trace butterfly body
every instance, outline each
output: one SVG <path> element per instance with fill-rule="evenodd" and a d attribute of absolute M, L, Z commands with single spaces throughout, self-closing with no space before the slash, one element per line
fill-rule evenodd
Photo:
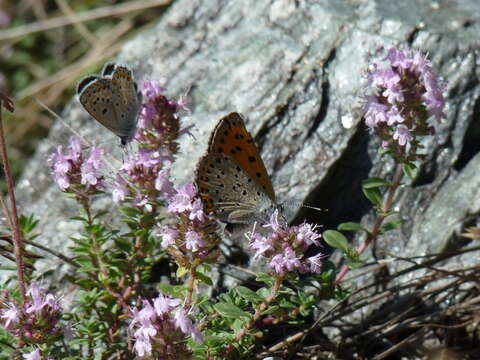
<path fill-rule="evenodd" d="M 246 129 L 242 117 L 237 113 L 231 113 L 220 120 L 211 136 L 207 153 L 199 162 L 196 179 L 200 195 L 204 202 L 207 213 L 214 214 L 222 221 L 233 223 L 250 223 L 256 220 L 267 221 L 269 217 L 277 208 L 274 190 L 270 179 L 252 137 Z"/>
<path fill-rule="evenodd" d="M 115 134 L 120 137 L 122 144 L 124 145 L 131 141 L 135 135 L 137 123 L 138 114 L 140 110 L 142 97 L 138 90 L 138 86 L 134 80 L 131 70 L 124 66 L 112 64 L 107 64 L 104 68 L 101 76 L 90 76 L 83 79 L 78 85 L 77 90 L 80 102 L 87 112 L 101 124 Z"/>

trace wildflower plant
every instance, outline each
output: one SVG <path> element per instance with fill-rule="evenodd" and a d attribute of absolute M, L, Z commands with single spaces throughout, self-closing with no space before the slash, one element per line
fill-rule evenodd
<path fill-rule="evenodd" d="M 372 242 L 376 241 L 380 235 L 397 228 L 402 225 L 402 220 L 393 209 L 394 196 L 402 182 L 404 176 L 413 179 L 416 175 L 417 163 L 426 156 L 419 152 L 422 148 L 422 138 L 435 134 L 433 121 L 438 121 L 446 116 L 444 112 L 445 100 L 442 94 L 446 84 L 433 72 L 431 61 L 417 50 L 390 48 L 384 60 L 386 64 L 385 68 L 375 63 L 367 74 L 370 91 L 365 97 L 365 123 L 374 135 L 378 136 L 382 144 L 381 152 L 392 156 L 397 164 L 396 170 L 391 179 L 372 178 L 364 180 L 362 187 L 364 194 L 373 205 L 376 211 L 376 220 L 370 230 L 360 224 L 351 222 L 338 225 L 338 230 L 366 232 L 366 239 L 356 250 L 348 245 L 346 237 L 338 231 L 330 230 L 323 233 L 328 244 L 341 250 L 348 257 L 348 262 L 339 273 L 336 280 L 337 285 L 349 270 L 363 265 L 360 257 Z"/>
<path fill-rule="evenodd" d="M 158 359 L 220 359 L 252 356 L 273 324 L 284 323 L 306 324 L 321 299 L 331 298 L 342 299 L 347 293 L 338 285 L 349 270 L 362 265 L 361 254 L 382 234 L 402 224 L 392 210 L 394 195 L 405 175 L 414 176 L 415 162 L 421 161 L 422 137 L 434 134 L 431 118 L 442 119 L 445 102 L 441 94 L 443 86 L 433 72 L 430 62 L 417 51 L 391 49 L 386 57 L 387 69 L 375 64 L 367 76 L 371 90 L 365 97 L 365 124 L 382 143 L 382 152 L 393 157 L 398 166 L 392 180 L 374 178 L 364 181 L 363 192 L 376 208 L 376 220 L 371 229 L 353 222 L 341 224 L 338 229 L 321 232 L 321 226 L 306 223 L 289 227 L 276 211 L 266 224 L 258 223 L 244 234 L 253 260 L 262 260 L 266 267 L 255 276 L 256 287 L 236 286 L 227 291 L 220 289 L 208 296 L 207 289 L 213 285 L 213 270 L 220 258 L 221 231 L 216 220 L 204 212 L 204 207 L 194 184 L 174 185 L 169 174 L 179 149 L 178 137 L 189 132 L 181 125 L 180 114 L 186 103 L 169 100 L 157 82 L 147 80 L 141 84 L 143 99 L 135 139 L 138 146 L 124 157 L 124 163 L 113 177 L 105 174 L 107 159 L 101 148 L 84 149 L 79 138 L 72 137 L 67 148 L 59 146 L 49 159 L 53 177 L 60 190 L 78 202 L 81 213 L 73 219 L 83 224 L 81 233 L 73 238 L 72 257 L 57 254 L 72 267 L 68 278 L 75 286 L 76 295 L 73 308 L 64 309 L 57 295 L 49 294 L 32 281 L 25 291 L 10 291 L 0 302 L 0 320 L 4 328 L 0 336 L 17 345 L 9 354 L 29 359 L 98 359 L 121 358 Z M 108 192 L 116 205 L 110 212 L 120 212 L 121 225 L 113 224 L 107 214 L 91 207 L 92 196 Z M 152 285 L 156 264 L 169 260 L 177 271 L 168 275 L 170 282 Z M 326 257 L 323 241 L 343 252 L 347 261 L 339 271 Z M 351 247 L 341 231 L 361 231 L 367 234 L 365 242 L 357 248 Z M 23 232 L 14 239 L 29 238 L 37 223 L 31 219 L 22 223 Z M 25 282 L 19 271 L 19 285 Z"/>

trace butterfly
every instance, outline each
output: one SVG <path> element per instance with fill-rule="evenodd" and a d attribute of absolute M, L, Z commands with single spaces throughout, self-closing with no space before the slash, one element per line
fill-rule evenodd
<path fill-rule="evenodd" d="M 207 154 L 200 159 L 196 174 L 196 183 L 207 213 L 215 215 L 219 220 L 230 223 L 250 223 L 256 220 L 267 221 L 272 213 L 278 208 L 272 183 L 252 137 L 246 128 L 242 116 L 235 112 L 221 118 L 210 137 Z"/>
<path fill-rule="evenodd" d="M 119 137 L 120 137 L 122 145 L 126 145 L 134 138 L 136 130 L 138 114 L 142 103 L 142 98 L 141 94 L 138 90 L 138 86 L 133 77 L 132 71 L 125 66 L 112 63 L 107 63 L 104 68 L 101 76 L 89 76 L 80 81 L 77 87 L 77 92 L 80 102 L 87 112 L 101 124 Z"/>

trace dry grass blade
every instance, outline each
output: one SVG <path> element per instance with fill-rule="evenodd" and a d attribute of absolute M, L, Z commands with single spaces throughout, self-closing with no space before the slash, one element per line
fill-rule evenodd
<path fill-rule="evenodd" d="M 95 37 L 82 22 L 75 22 L 76 15 L 68 3 L 64 0 L 55 0 L 56 3 L 61 10 L 67 17 L 73 21 L 73 25 L 78 32 L 82 35 L 84 39 L 92 45 L 96 47 L 97 41 Z"/>
<path fill-rule="evenodd" d="M 82 12 L 74 15 L 62 16 L 34 23 L 16 27 L 11 29 L 0 31 L 0 41 L 5 40 L 9 40 L 28 35 L 37 32 L 44 31 L 77 23 L 98 19 L 117 16 L 153 7 L 164 6 L 170 3 L 172 0 L 140 0 L 138 1 L 133 1 L 117 5 L 108 6 L 89 11 Z"/>
<path fill-rule="evenodd" d="M 480 295 L 478 280 L 480 273 L 480 265 L 462 266 L 447 269 L 437 265 L 442 263 L 449 257 L 459 256 L 468 253 L 478 253 L 480 246 L 468 248 L 463 248 L 453 252 L 422 257 L 410 258 L 393 257 L 398 261 L 410 263 L 410 266 L 390 275 L 382 287 L 378 285 L 378 279 L 352 293 L 340 306 L 336 305 L 321 315 L 313 325 L 294 334 L 290 334 L 260 355 L 267 356 L 280 352 L 299 355 L 308 349 L 305 345 L 313 341 L 321 346 L 309 354 L 310 358 L 322 350 L 330 353 L 331 358 L 349 358 L 355 354 L 356 358 L 381 359 L 402 357 L 437 359 L 430 354 L 436 345 L 451 354 L 452 345 L 463 346 L 461 359 L 476 359 L 475 331 L 478 327 Z M 390 285 L 392 280 L 405 275 L 411 280 Z M 468 337 L 466 331 L 467 326 L 472 335 Z M 334 328 L 337 332 L 328 332 L 328 328 Z M 363 272 L 365 278 L 374 276 Z M 425 346 L 427 338 L 429 346 Z M 376 266 L 371 267 L 378 270 Z"/>
<path fill-rule="evenodd" d="M 37 32 L 49 30 L 68 25 L 72 25 L 76 23 L 117 16 L 130 13 L 134 11 L 142 10 L 154 7 L 167 5 L 173 0 L 139 0 L 117 5 L 107 6 L 93 10 L 81 12 L 72 16 L 71 15 L 61 16 L 55 18 L 16 27 L 11 29 L 0 31 L 0 41 L 5 40 L 10 40 Z"/>
<path fill-rule="evenodd" d="M 53 75 L 43 79 L 38 82 L 33 84 L 19 93 L 18 97 L 20 102 L 31 96 L 40 95 L 43 102 L 50 104 L 59 97 L 72 80 L 84 74 L 86 69 L 100 62 L 107 60 L 120 50 L 123 45 L 124 41 L 118 41 L 122 36 L 131 30 L 133 22 L 129 19 L 123 19 L 106 37 L 79 60 L 67 66 Z M 42 121 L 41 114 L 36 118 L 27 115 L 38 112 L 38 104 L 35 102 L 30 102 L 22 107 L 17 117 L 25 119 L 26 120 L 19 123 L 11 124 L 7 129 L 10 134 L 15 138 L 21 138 L 31 127 L 33 122 L 38 123 Z M 45 127 L 49 127 L 51 121 L 51 117 L 44 117 Z"/>

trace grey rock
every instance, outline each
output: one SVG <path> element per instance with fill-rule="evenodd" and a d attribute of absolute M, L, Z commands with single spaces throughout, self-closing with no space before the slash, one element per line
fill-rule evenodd
<path fill-rule="evenodd" d="M 396 207 L 406 222 L 401 229 L 381 238 L 377 247 L 405 257 L 443 251 L 464 226 L 477 217 L 480 205 L 480 163 L 479 87 L 478 83 L 479 63 L 478 43 L 480 6 L 476 0 L 451 2 L 368 0 L 342 1 L 251 0 L 247 1 L 177 0 L 155 27 L 131 40 L 115 60 L 133 66 L 137 79 L 160 79 L 171 97 L 177 97 L 189 90 L 192 114 L 184 117 L 184 125 L 195 125 L 194 139 L 184 135 L 174 173 L 177 184 L 191 182 L 197 160 L 205 150 L 209 135 L 219 118 L 232 111 L 243 113 L 248 119 L 247 127 L 254 135 L 281 202 L 314 204 L 329 211 L 315 213 L 287 205 L 288 217 L 298 222 L 306 218 L 332 228 L 344 221 L 361 221 L 368 226 L 371 222 L 371 209 L 360 190 L 361 181 L 370 176 L 390 177 L 393 171 L 393 161 L 378 154 L 379 141 L 370 135 L 361 121 L 362 96 L 365 84 L 365 71 L 371 62 L 380 59 L 391 46 L 409 46 L 428 53 L 437 72 L 447 80 L 447 119 L 436 125 L 437 134 L 425 140 L 427 159 L 421 166 L 419 177 L 401 189 L 396 198 Z M 67 237 L 77 229 L 66 219 L 77 209 L 72 200 L 66 200 L 52 182 L 45 158 L 60 137 L 67 138 L 68 130 L 58 123 L 25 170 L 24 175 L 17 188 L 23 211 L 41 215 L 44 244 L 63 250 L 68 244 Z M 109 136 L 82 111 L 75 99 L 64 113 L 66 120 L 88 136 Z M 454 258 L 466 266 L 478 262 L 470 256 Z M 391 271 L 402 268 L 406 264 L 391 262 Z M 121 151 L 112 147 L 112 157 L 121 158 Z M 112 206 L 107 200 L 102 206 Z"/>

